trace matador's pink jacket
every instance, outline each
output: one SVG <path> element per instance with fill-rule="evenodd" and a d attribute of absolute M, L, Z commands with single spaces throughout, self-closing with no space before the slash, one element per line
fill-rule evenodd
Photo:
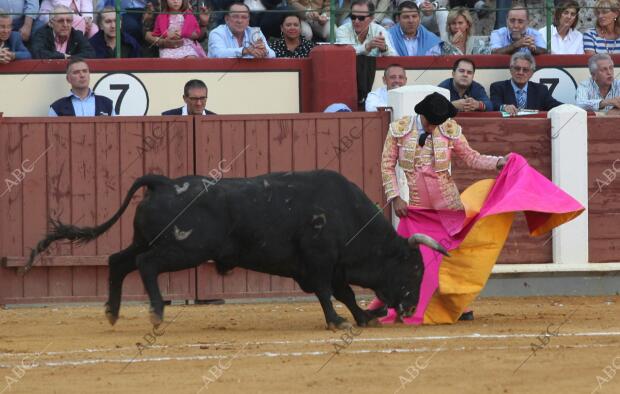
<path fill-rule="evenodd" d="M 454 154 L 465 162 L 468 167 L 486 170 L 495 170 L 498 161 L 501 157 L 496 156 L 482 155 L 470 147 L 459 126 L 455 121 L 450 119 L 434 129 L 422 147 L 418 143 L 419 133 L 416 124 L 416 117 L 406 116 L 390 124 L 388 134 L 384 145 L 381 165 L 384 188 L 388 201 L 400 195 L 396 175 L 395 168 L 397 161 L 406 174 L 409 191 L 409 205 L 422 208 L 458 210 L 464 209 L 459 192 L 450 174 L 451 159 Z"/>

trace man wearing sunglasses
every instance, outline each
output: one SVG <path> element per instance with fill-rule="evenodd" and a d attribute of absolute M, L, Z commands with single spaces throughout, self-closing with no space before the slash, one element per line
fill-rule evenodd
<path fill-rule="evenodd" d="M 381 25 L 373 22 L 373 16 L 375 9 L 374 4 L 368 0 L 354 0 L 351 6 L 351 23 L 346 23 L 339 27 L 336 32 L 336 43 L 341 44 L 348 44 L 352 45 L 358 55 L 375 56 L 399 56 L 394 50 L 387 32 Z"/>
<path fill-rule="evenodd" d="M 183 101 L 185 102 L 185 106 L 162 112 L 162 115 L 215 115 L 215 113 L 210 111 L 205 108 L 207 103 L 208 91 L 207 87 L 203 81 L 194 79 L 187 82 L 184 87 Z"/>
<path fill-rule="evenodd" d="M 524 52 L 516 52 L 511 56 L 510 67 L 511 79 L 504 81 L 495 82 L 490 86 L 491 100 L 495 110 L 509 113 L 512 116 L 516 116 L 519 110 L 526 109 L 548 111 L 553 108 L 562 104 L 551 96 L 547 87 L 543 84 L 532 82 L 530 80 L 535 70 L 536 64 L 532 55 Z"/>

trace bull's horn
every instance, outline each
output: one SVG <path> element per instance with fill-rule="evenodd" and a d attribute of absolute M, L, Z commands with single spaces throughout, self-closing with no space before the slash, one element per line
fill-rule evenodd
<path fill-rule="evenodd" d="M 417 248 L 419 244 L 423 244 L 441 253 L 446 256 L 449 256 L 447 250 L 440 244 L 432 238 L 424 234 L 416 233 L 408 239 L 408 243 L 411 248 Z"/>

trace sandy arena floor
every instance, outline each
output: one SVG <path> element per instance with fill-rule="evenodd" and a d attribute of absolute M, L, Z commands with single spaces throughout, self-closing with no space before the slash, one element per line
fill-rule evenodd
<path fill-rule="evenodd" d="M 448 326 L 413 327 L 397 325 L 337 332 L 326 331 L 319 303 L 265 303 L 167 307 L 165 323 L 154 333 L 149 325 L 146 305 L 124 306 L 117 325 L 111 328 L 103 316 L 103 307 L 90 306 L 0 309 L 0 393 L 232 393 L 584 393 L 620 393 L 620 350 L 620 297 L 571 297 L 483 299 L 475 303 L 476 320 Z M 352 319 L 343 306 L 337 305 L 342 315 Z"/>

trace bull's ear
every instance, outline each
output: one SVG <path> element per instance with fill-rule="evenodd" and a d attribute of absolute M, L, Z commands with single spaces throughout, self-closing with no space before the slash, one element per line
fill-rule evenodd
<path fill-rule="evenodd" d="M 432 249 L 437 251 L 446 256 L 449 256 L 447 250 L 440 244 L 432 238 L 424 234 L 419 233 L 415 233 L 408 239 L 408 243 L 411 248 L 414 249 L 418 248 L 420 244 L 424 244 Z"/>

